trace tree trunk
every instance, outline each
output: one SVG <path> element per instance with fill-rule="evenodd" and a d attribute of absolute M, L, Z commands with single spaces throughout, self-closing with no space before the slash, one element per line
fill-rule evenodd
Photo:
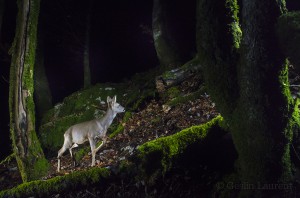
<path fill-rule="evenodd" d="M 85 35 L 84 52 L 84 88 L 86 88 L 90 86 L 91 84 L 91 79 L 90 62 L 89 58 L 90 54 L 89 50 L 90 48 L 90 38 L 91 20 L 91 14 L 93 2 L 93 0 L 89 0 L 89 3 L 87 11 L 86 20 L 86 30 Z"/>
<path fill-rule="evenodd" d="M 228 124 L 233 138 L 234 143 L 239 155 L 238 161 L 240 178 L 243 185 L 254 186 L 250 190 L 246 187 L 240 191 L 240 197 L 280 197 L 290 195 L 292 178 L 291 167 L 291 153 L 290 149 L 293 133 L 299 129 L 299 123 L 298 102 L 291 97 L 289 88 L 287 63 L 284 56 L 279 49 L 275 35 L 275 24 L 281 13 L 285 11 L 284 1 L 262 0 L 242 1 L 243 36 L 241 41 L 241 32 L 237 15 L 238 7 L 236 0 L 225 1 L 213 0 L 198 0 L 198 8 L 197 41 L 200 60 L 204 68 L 204 75 L 211 95 L 221 113 Z M 270 190 L 270 184 L 286 185 L 286 188 L 277 188 Z"/>
<path fill-rule="evenodd" d="M 15 38 L 10 52 L 12 56 L 10 75 L 10 94 L 9 99 L 10 107 L 10 118 L 11 136 L 13 144 L 13 148 L 23 181 L 28 181 L 36 179 L 45 174 L 48 168 L 48 163 L 45 158 L 35 131 L 35 117 L 33 97 L 33 86 L 34 88 L 33 78 L 35 58 L 36 40 L 36 32 L 38 19 L 40 0 L 18 0 L 18 12 Z"/>
<path fill-rule="evenodd" d="M 240 157 L 241 175 L 242 180 L 253 183 L 258 181 L 262 184 L 278 183 L 285 184 L 290 184 L 292 179 L 291 168 L 291 154 L 290 147 L 294 132 L 299 126 L 298 103 L 292 99 L 289 88 L 288 73 L 288 65 L 283 54 L 280 52 L 275 33 L 275 26 L 279 16 L 285 9 L 282 1 L 267 0 L 265 1 L 255 0 L 253 1 L 243 1 L 243 8 L 242 12 L 243 22 L 243 35 L 241 61 L 239 67 L 239 74 L 241 81 L 239 82 L 240 92 L 239 102 L 236 108 L 233 138 Z M 238 116 L 243 122 L 236 123 Z M 276 190 L 283 194 L 283 192 L 278 189 Z M 261 192 L 256 192 L 262 194 L 262 189 Z"/>
<path fill-rule="evenodd" d="M 168 5 L 167 1 L 163 0 L 154 0 L 153 3 L 152 24 L 154 43 L 158 59 L 159 59 L 161 66 L 174 68 L 175 67 L 179 66 L 182 62 L 176 45 L 173 38 L 172 39 L 172 34 L 170 30 L 169 18 L 169 14 L 167 5 Z"/>
<path fill-rule="evenodd" d="M 2 30 L 2 26 L 4 14 L 5 0 L 0 0 L 0 45 L 1 43 L 1 38 Z"/>
<path fill-rule="evenodd" d="M 41 34 L 38 34 L 38 43 L 36 52 L 36 56 L 34 74 L 34 95 L 36 110 L 36 117 L 37 123 L 35 124 L 39 125 L 40 120 L 41 121 L 42 117 L 48 110 L 52 108 L 52 97 L 49 85 L 48 80 L 45 69 L 44 58 L 44 46 L 42 36 Z"/>

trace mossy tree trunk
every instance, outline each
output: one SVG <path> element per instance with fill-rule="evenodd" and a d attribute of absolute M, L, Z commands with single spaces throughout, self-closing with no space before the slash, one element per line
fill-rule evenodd
<path fill-rule="evenodd" d="M 239 156 L 238 162 L 239 168 L 239 173 L 242 184 L 247 184 L 256 186 L 252 189 L 241 189 L 240 197 L 263 197 L 288 195 L 293 188 L 266 190 L 261 189 L 264 184 L 291 184 L 292 180 L 291 165 L 291 142 L 294 134 L 299 128 L 298 100 L 292 99 L 289 88 L 287 61 L 279 49 L 278 43 L 275 34 L 275 25 L 278 18 L 285 10 L 284 1 L 266 0 L 239 1 L 242 5 L 241 15 L 243 23 L 241 32 L 238 16 L 238 5 L 236 0 L 198 0 L 198 17 L 197 32 L 198 54 L 204 68 L 204 73 L 208 88 L 219 110 L 228 124 Z"/>
<path fill-rule="evenodd" d="M 153 1 L 152 24 L 154 43 L 157 55 L 158 58 L 161 66 L 166 67 L 171 67 L 173 68 L 181 64 L 182 64 L 180 54 L 174 39 L 172 36 L 172 33 L 170 29 L 170 14 L 168 10 L 169 9 L 168 4 L 172 3 L 172 1 L 166 0 L 155 0 Z"/>
<path fill-rule="evenodd" d="M 10 124 L 11 136 L 13 144 L 13 148 L 23 181 L 28 181 L 36 179 L 45 174 L 48 168 L 48 163 L 44 156 L 43 152 L 36 134 L 35 127 L 35 112 L 33 98 L 34 85 L 33 80 L 36 44 L 36 35 L 40 1 L 38 0 L 18 0 L 18 12 L 15 38 L 12 46 L 10 50 L 12 57 L 10 75 L 10 94 L 9 98 L 10 118 Z"/>
<path fill-rule="evenodd" d="M 300 13 L 299 11 L 295 12 L 289 12 L 285 14 L 281 15 L 278 21 L 276 29 L 277 29 L 277 33 L 280 45 L 283 52 L 288 58 L 289 56 L 289 60 L 293 66 L 297 73 L 300 73 L 300 61 L 299 57 L 300 51 Z"/>

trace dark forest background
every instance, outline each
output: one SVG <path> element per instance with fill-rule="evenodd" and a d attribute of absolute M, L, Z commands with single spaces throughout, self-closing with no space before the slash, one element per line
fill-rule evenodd
<path fill-rule="evenodd" d="M 90 58 L 91 78 L 92 84 L 107 82 L 119 82 L 130 77 L 138 72 L 142 72 L 155 67 L 159 64 L 154 45 L 152 34 L 152 14 L 153 4 L 152 0 L 141 1 L 137 0 L 127 1 L 116 0 L 112 1 L 93 1 L 92 9 L 90 43 Z M 88 7 L 88 1 L 74 0 L 42 0 L 41 3 L 38 30 L 38 51 L 41 51 L 52 96 L 52 103 L 55 104 L 67 96 L 83 87 L 83 56 L 85 25 L 85 18 Z M 0 143 L 3 147 L 0 154 L 0 160 L 11 152 L 10 148 L 11 144 L 9 138 L 9 120 L 8 103 L 10 56 L 8 52 L 14 38 L 15 32 L 17 9 L 16 1 L 11 1 L 3 0 L 3 22 L 0 37 L 0 57 L 1 73 L 0 90 L 2 90 L 1 99 L 1 116 L 0 129 L 2 136 L 0 139 Z M 195 12 L 190 12 L 195 9 L 196 0 L 194 0 L 182 3 L 182 0 L 174 0 L 170 6 L 170 11 L 171 15 L 169 27 L 178 46 L 183 49 L 183 61 L 188 61 L 196 54 L 195 33 L 195 25 L 196 21 Z"/>

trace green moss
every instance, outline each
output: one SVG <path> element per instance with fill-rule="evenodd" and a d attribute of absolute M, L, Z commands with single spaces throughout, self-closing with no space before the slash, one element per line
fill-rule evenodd
<path fill-rule="evenodd" d="M 47 152 L 48 155 L 56 155 L 58 150 L 60 149 L 63 143 L 63 133 L 71 126 L 78 123 L 96 118 L 100 118 L 105 112 L 107 108 L 106 104 L 106 100 L 107 96 L 112 96 L 117 95 L 117 101 L 125 107 L 126 112 L 123 119 L 123 123 L 121 124 L 114 122 L 113 123 L 108 132 L 113 132 L 112 137 L 118 133 L 122 132 L 124 128 L 122 124 L 128 120 L 130 116 L 130 112 L 136 110 L 146 99 L 155 97 L 155 88 L 153 79 L 156 74 L 156 70 L 154 70 L 149 72 L 149 74 L 141 74 L 133 77 L 132 81 L 116 84 L 106 83 L 108 84 L 98 84 L 87 89 L 78 91 L 65 98 L 63 102 L 57 105 L 43 116 L 42 124 L 39 128 L 39 134 L 42 145 Z"/>
<path fill-rule="evenodd" d="M 80 187 L 89 187 L 92 185 L 98 184 L 110 176 L 110 170 L 106 169 L 93 168 L 86 171 L 80 171 L 74 172 L 68 175 L 62 176 L 58 176 L 54 178 L 45 181 L 39 180 L 24 183 L 14 188 L 0 192 L 0 197 L 29 197 L 33 196 L 42 197 L 50 196 L 57 193 L 61 193 L 73 190 L 77 190 L 79 186 Z"/>
<path fill-rule="evenodd" d="M 283 174 L 281 177 L 281 182 L 283 183 L 287 183 L 291 181 L 292 169 L 290 148 L 294 137 L 297 137 L 297 131 L 299 131 L 300 127 L 299 101 L 299 99 L 294 100 L 292 97 L 289 86 L 289 82 L 288 73 L 289 61 L 288 63 L 287 59 L 282 69 L 279 73 L 279 82 L 281 86 L 280 88 L 282 96 L 283 96 L 283 101 L 286 106 L 285 113 L 286 125 L 283 130 L 284 136 L 288 143 L 284 146 L 283 150 L 282 161 L 283 168 L 284 166 Z"/>
<path fill-rule="evenodd" d="M 10 100 L 11 136 L 16 159 L 23 181 L 28 181 L 39 178 L 41 176 L 45 175 L 48 169 L 47 166 L 47 162 L 45 158 L 38 139 L 36 136 L 35 125 L 35 108 L 33 98 L 34 87 L 33 86 L 33 76 L 35 60 L 36 39 L 40 0 L 32 0 L 28 5 L 29 9 L 25 11 L 22 1 L 17 1 L 18 7 L 17 25 L 15 39 L 10 51 L 12 55 L 10 81 Z M 27 125 L 22 138 L 18 133 L 18 129 L 14 126 L 20 124 L 15 120 L 19 110 L 15 107 L 20 103 L 19 99 L 23 100 L 22 102 L 26 116 L 26 125 Z M 22 17 L 26 13 L 27 18 Z M 18 87 L 22 86 L 20 91 Z M 18 77 L 21 73 L 21 78 Z M 25 42 L 26 46 L 23 46 Z M 25 152 L 19 152 L 23 150 Z"/>
<path fill-rule="evenodd" d="M 288 13 L 281 15 L 278 20 L 276 28 L 276 31 L 282 51 L 290 60 L 298 72 L 300 71 L 300 62 L 299 58 L 300 50 L 300 12 L 288 12 Z"/>
<path fill-rule="evenodd" d="M 239 8 L 237 1 L 233 0 L 226 0 L 226 7 L 228 10 L 228 15 L 232 20 L 233 21 L 229 24 L 231 31 L 231 33 L 233 37 L 233 42 L 234 48 L 232 49 L 239 49 L 241 41 L 242 36 L 242 32 L 239 24 L 239 20 L 238 16 Z"/>
<path fill-rule="evenodd" d="M 43 125 L 40 129 L 40 140 L 44 149 L 49 153 L 50 151 L 50 154 L 56 153 L 60 149 L 63 144 L 63 139 L 64 141 L 63 135 L 66 130 L 71 126 L 84 120 L 81 120 L 79 116 L 74 115 L 70 115 L 72 116 L 65 117 L 58 120 L 54 122 Z"/>
<path fill-rule="evenodd" d="M 137 159 L 137 164 L 143 178 L 151 183 L 154 182 L 157 177 L 165 174 L 172 166 L 175 161 L 184 153 L 188 146 L 197 143 L 201 144 L 206 139 L 208 134 L 215 130 L 216 130 L 219 135 L 224 135 L 224 132 L 219 132 L 223 130 L 218 126 L 222 125 L 223 118 L 219 116 L 207 123 L 199 126 L 194 126 L 190 128 L 184 130 L 171 136 L 165 137 L 160 138 L 146 143 L 138 147 Z"/>
<path fill-rule="evenodd" d="M 127 111 L 124 116 L 122 122 L 123 123 L 119 123 L 114 131 L 114 129 L 112 129 L 113 132 L 108 136 L 111 138 L 115 137 L 118 134 L 122 132 L 123 132 L 124 128 L 124 124 L 132 117 L 132 113 L 129 111 Z"/>
<path fill-rule="evenodd" d="M 5 158 L 5 159 L 0 162 L 0 165 L 8 164 L 13 160 L 15 159 L 15 154 L 13 153 L 11 154 Z"/>
<path fill-rule="evenodd" d="M 239 26 L 238 11 L 238 5 L 236 0 L 229 0 L 223 1 L 215 0 L 209 1 L 203 0 L 199 0 L 197 6 L 197 44 L 199 60 L 203 67 L 205 82 L 208 90 L 213 99 L 216 103 L 218 109 L 223 116 L 227 118 L 231 115 L 239 95 L 237 87 L 238 87 L 237 70 L 236 66 L 238 61 L 238 56 L 241 37 L 242 33 Z"/>
<path fill-rule="evenodd" d="M 167 90 L 168 97 L 169 96 L 170 98 L 174 98 L 178 96 L 179 96 L 179 95 L 181 92 L 177 86 L 175 86 L 170 88 Z"/>
<path fill-rule="evenodd" d="M 180 96 L 181 94 L 181 92 L 178 86 L 173 86 L 169 88 L 164 92 L 160 94 L 160 95 L 163 100 L 170 100 Z"/>
<path fill-rule="evenodd" d="M 204 87 L 200 87 L 200 89 L 198 91 L 185 95 L 182 96 L 180 95 L 167 102 L 167 105 L 171 106 L 175 106 L 179 104 L 186 103 L 188 101 L 192 101 L 198 99 L 204 94 L 205 90 L 205 88 Z"/>

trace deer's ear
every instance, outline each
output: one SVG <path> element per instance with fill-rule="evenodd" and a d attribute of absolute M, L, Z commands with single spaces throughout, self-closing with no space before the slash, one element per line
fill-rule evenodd
<path fill-rule="evenodd" d="M 109 104 L 112 100 L 109 95 L 108 97 L 107 95 L 107 103 Z"/>
<path fill-rule="evenodd" d="M 113 99 L 112 99 L 115 104 L 117 99 L 117 98 L 116 94 Z"/>

